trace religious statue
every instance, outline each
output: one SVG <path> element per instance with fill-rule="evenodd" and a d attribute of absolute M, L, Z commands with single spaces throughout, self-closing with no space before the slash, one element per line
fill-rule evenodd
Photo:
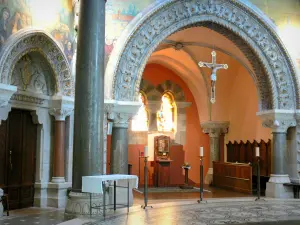
<path fill-rule="evenodd" d="M 212 69 L 211 78 L 211 98 L 210 100 L 212 104 L 214 104 L 216 100 L 215 83 L 216 85 L 217 76 L 216 74 L 219 69 L 228 69 L 228 65 L 226 64 L 217 64 L 216 61 L 216 52 L 214 51 L 211 52 L 212 58 L 212 63 L 203 62 L 201 61 L 198 63 L 199 67 L 206 67 Z"/>
<path fill-rule="evenodd" d="M 157 122 L 158 130 L 161 131 L 173 131 L 174 129 L 174 110 L 172 98 L 168 93 L 167 93 L 162 96 L 162 102 L 160 111 L 157 112 Z"/>

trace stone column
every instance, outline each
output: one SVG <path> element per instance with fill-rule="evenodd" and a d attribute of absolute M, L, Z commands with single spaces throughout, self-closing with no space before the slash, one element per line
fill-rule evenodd
<path fill-rule="evenodd" d="M 202 127 L 204 133 L 208 134 L 210 138 L 210 158 L 209 162 L 210 162 L 208 171 L 205 178 L 205 184 L 211 184 L 213 180 L 213 161 L 219 161 L 220 159 L 220 138 L 221 134 L 223 134 L 227 133 L 229 126 L 229 122 L 223 121 L 209 121 L 201 123 L 201 127 Z"/>
<path fill-rule="evenodd" d="M 282 185 L 285 183 L 289 183 L 290 181 L 289 175 L 287 173 L 286 157 L 287 147 L 287 128 L 296 126 L 296 121 L 294 117 L 294 111 L 282 110 L 273 110 L 271 111 L 261 112 L 256 114 L 262 119 L 262 124 L 263 126 L 272 130 L 272 154 L 271 159 L 272 163 L 271 170 L 271 176 L 267 184 L 266 191 L 266 197 L 285 198 L 292 198 L 293 196 L 292 190 L 289 188 Z"/>
<path fill-rule="evenodd" d="M 65 170 L 64 172 L 65 164 L 65 118 L 71 114 L 73 110 L 74 109 L 60 109 L 54 108 L 49 110 L 49 113 L 55 117 L 55 125 L 54 134 L 55 132 L 54 147 L 53 168 L 53 174 L 51 182 L 54 183 L 64 183 L 65 181 Z"/>
<path fill-rule="evenodd" d="M 72 185 L 72 191 L 69 196 L 66 210 L 66 214 L 80 215 L 85 214 L 89 214 L 89 210 L 86 206 L 88 203 L 88 195 L 81 193 L 82 185 L 82 176 L 99 175 L 103 174 L 103 124 L 104 102 L 104 55 L 105 33 L 105 0 L 89 0 L 87 1 L 80 1 L 80 7 L 78 33 L 77 50 L 76 73 L 75 101 L 74 120 L 73 174 Z M 94 197 L 96 204 L 100 204 L 101 195 L 99 198 Z M 94 213 L 99 213 L 99 210 L 94 210 Z"/>

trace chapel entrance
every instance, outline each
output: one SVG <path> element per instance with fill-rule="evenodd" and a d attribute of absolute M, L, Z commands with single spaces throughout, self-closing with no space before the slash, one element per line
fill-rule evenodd
<path fill-rule="evenodd" d="M 0 129 L 0 161 L 5 163 L 0 163 L 0 186 L 9 197 L 9 201 L 10 209 L 15 209 L 29 207 L 33 206 L 34 196 L 35 167 L 36 153 L 37 127 L 38 126 L 33 123 L 30 111 L 16 109 L 12 109 L 7 120 L 2 122 Z"/>

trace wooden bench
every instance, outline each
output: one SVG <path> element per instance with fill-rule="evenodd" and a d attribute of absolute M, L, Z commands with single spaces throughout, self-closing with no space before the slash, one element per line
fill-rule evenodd
<path fill-rule="evenodd" d="M 292 186 L 293 187 L 294 197 L 295 199 L 299 199 L 300 184 L 298 183 L 284 183 L 284 186 Z"/>
<path fill-rule="evenodd" d="M 6 208 L 7 216 L 9 216 L 9 205 L 8 194 L 4 194 L 0 199 L 0 204 L 1 202 L 5 203 Z"/>

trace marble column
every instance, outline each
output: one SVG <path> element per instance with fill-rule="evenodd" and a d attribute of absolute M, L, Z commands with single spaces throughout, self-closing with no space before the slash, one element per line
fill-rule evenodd
<path fill-rule="evenodd" d="M 112 174 L 128 174 L 128 122 L 132 115 L 131 114 L 123 113 L 115 113 L 112 131 L 111 157 L 110 172 Z"/>
<path fill-rule="evenodd" d="M 294 117 L 294 111 L 284 110 L 270 110 L 272 111 L 260 112 L 256 114 L 262 119 L 262 124 L 263 126 L 272 130 L 272 161 L 271 172 L 271 176 L 267 184 L 266 191 L 266 197 L 285 198 L 293 198 L 293 193 L 291 189 L 282 185 L 285 183 L 289 183 L 290 179 L 287 171 L 287 160 L 286 156 L 287 150 L 287 128 L 296 126 L 296 121 Z"/>
<path fill-rule="evenodd" d="M 74 135 L 73 158 L 73 168 L 72 191 L 69 195 L 67 206 L 65 211 L 66 215 L 71 214 L 76 215 L 89 214 L 89 210 L 86 206 L 88 203 L 88 195 L 81 193 L 82 183 L 82 176 L 99 175 L 103 174 L 103 125 L 104 103 L 104 56 L 105 34 L 105 0 L 89 0 L 87 1 L 80 1 L 80 7 L 78 33 L 77 48 L 76 75 L 75 100 L 74 119 Z M 100 200 L 102 196 L 94 197 L 95 203 L 101 204 Z M 99 210 L 94 210 L 93 213 L 100 213 Z"/>
<path fill-rule="evenodd" d="M 201 123 L 201 127 L 202 127 L 204 133 L 208 134 L 210 138 L 210 152 L 209 169 L 206 175 L 205 180 L 205 184 L 211 184 L 213 180 L 213 161 L 220 161 L 220 139 L 221 135 L 227 133 L 229 126 L 229 122 L 223 121 L 209 121 Z"/>
<path fill-rule="evenodd" d="M 65 181 L 65 150 L 64 151 L 65 145 L 65 118 L 68 116 L 72 113 L 73 109 L 60 109 L 54 108 L 49 110 L 50 115 L 51 115 L 55 117 L 55 125 L 54 134 L 55 132 L 54 147 L 53 168 L 53 174 L 51 182 L 56 183 L 64 183 Z"/>

